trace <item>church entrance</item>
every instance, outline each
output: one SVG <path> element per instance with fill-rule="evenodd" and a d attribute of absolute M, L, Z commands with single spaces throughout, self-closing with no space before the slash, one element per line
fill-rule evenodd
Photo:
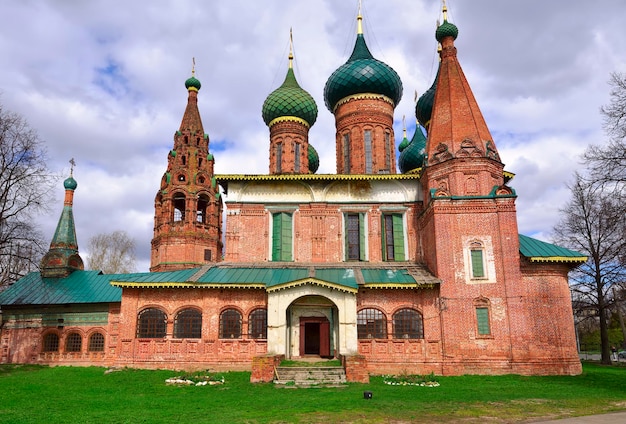
<path fill-rule="evenodd" d="M 313 317 L 300 317 L 300 353 L 306 355 L 314 355 L 324 357 L 330 357 L 330 323 L 327 318 Z"/>

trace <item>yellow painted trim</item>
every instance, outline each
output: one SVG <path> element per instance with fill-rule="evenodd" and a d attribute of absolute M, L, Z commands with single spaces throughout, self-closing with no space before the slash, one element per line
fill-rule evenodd
<path fill-rule="evenodd" d="M 294 116 L 283 116 L 275 118 L 267 125 L 271 128 L 274 125 L 281 122 L 296 122 L 301 124 L 307 127 L 307 128 L 311 128 L 310 127 L 309 123 L 305 120 L 301 118 Z"/>
<path fill-rule="evenodd" d="M 508 178 L 510 179 L 508 180 L 512 180 L 516 174 L 513 173 L 508 171 L 503 171 L 503 175 Z"/>
<path fill-rule="evenodd" d="M 305 278 L 307 279 L 297 280 L 266 288 L 267 293 L 283 290 L 306 285 L 314 285 L 348 293 L 352 293 L 354 294 L 358 293 L 358 289 L 328 282 L 326 281 L 313 278 Z"/>
<path fill-rule="evenodd" d="M 437 285 L 434 283 L 367 283 L 363 285 L 364 288 L 381 289 L 432 289 Z"/>
<path fill-rule="evenodd" d="M 260 174 L 256 175 L 236 174 L 229 174 L 215 175 L 214 178 L 218 181 L 284 181 L 288 180 L 311 181 L 326 180 L 330 181 L 334 180 L 338 181 L 359 180 L 420 180 L 420 175 L 412 173 L 410 174 L 284 174 L 278 175 Z"/>
<path fill-rule="evenodd" d="M 198 92 L 198 89 L 195 87 L 190 87 L 189 86 L 188 91 L 193 91 Z"/>
<path fill-rule="evenodd" d="M 563 257 L 556 256 L 552 257 L 528 257 L 527 259 L 531 262 L 564 262 L 583 263 L 588 260 L 588 256 L 580 257 Z"/>
<path fill-rule="evenodd" d="M 144 288 L 148 289 L 167 288 L 186 288 L 205 289 L 220 288 L 255 289 L 265 289 L 265 285 L 261 283 L 251 283 L 247 284 L 239 283 L 206 283 L 198 282 L 200 283 L 180 282 L 131 282 L 111 281 L 110 283 L 112 286 L 124 288 Z"/>
<path fill-rule="evenodd" d="M 371 93 L 360 93 L 358 94 L 350 95 L 343 98 L 339 100 L 336 104 L 333 109 L 333 114 L 339 106 L 352 100 L 373 99 L 380 99 L 394 106 L 395 106 L 394 101 L 390 98 L 386 96 L 381 94 Z"/>

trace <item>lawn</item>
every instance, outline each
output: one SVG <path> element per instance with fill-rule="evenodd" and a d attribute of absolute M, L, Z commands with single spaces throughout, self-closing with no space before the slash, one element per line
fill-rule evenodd
<path fill-rule="evenodd" d="M 475 376 L 437 377 L 440 387 L 393 386 L 385 384 L 382 377 L 372 377 L 370 384 L 351 384 L 338 388 L 279 388 L 271 384 L 249 384 L 249 372 L 223 373 L 224 385 L 188 386 L 165 385 L 165 380 L 180 374 L 172 371 L 157 371 L 126 369 L 108 374 L 104 368 L 17 366 L 0 366 L 0 423 L 179 423 L 326 423 L 451 422 L 476 423 L 488 421 L 492 423 L 532 421 L 542 417 L 546 419 L 626 410 L 626 367 L 608 367 L 585 362 L 583 375 L 572 377 Z M 365 390 L 373 392 L 373 399 L 364 399 L 363 394 Z"/>

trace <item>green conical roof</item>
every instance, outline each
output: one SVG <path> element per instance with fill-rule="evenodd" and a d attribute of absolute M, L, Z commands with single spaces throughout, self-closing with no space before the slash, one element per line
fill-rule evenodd
<path fill-rule="evenodd" d="M 262 115 L 264 122 L 268 125 L 275 119 L 281 117 L 293 116 L 305 120 L 310 127 L 315 123 L 318 111 L 317 106 L 312 96 L 306 91 L 300 87 L 296 79 L 292 68 L 290 66 L 283 84 L 269 95 L 266 99 L 262 107 Z"/>
<path fill-rule="evenodd" d="M 346 63 L 333 72 L 326 83 L 324 91 L 325 105 L 332 112 L 339 101 L 348 96 L 364 93 L 373 93 L 383 95 L 389 98 L 397 105 L 402 96 L 402 83 L 397 73 L 389 66 L 383 62 L 373 58 L 366 44 L 363 34 L 359 33 L 352 54 Z"/>
<path fill-rule="evenodd" d="M 404 136 L 399 146 L 398 145 L 398 149 L 401 153 L 410 143 L 410 142 L 406 136 L 406 129 L 404 135 Z"/>
<path fill-rule="evenodd" d="M 194 77 L 196 76 L 192 76 L 185 81 L 185 86 L 188 90 L 190 89 L 194 89 L 197 91 L 201 88 L 201 84 L 199 80 Z"/>
<path fill-rule="evenodd" d="M 404 149 L 400 155 L 398 163 L 401 173 L 407 173 L 423 166 L 425 156 L 426 138 L 423 133 L 421 125 L 418 123 L 416 127 L 414 135 L 408 146 Z"/>
<path fill-rule="evenodd" d="M 319 156 L 317 152 L 314 147 L 310 144 L 308 144 L 308 154 L 309 168 L 309 172 L 314 174 L 318 169 L 319 167 Z"/>

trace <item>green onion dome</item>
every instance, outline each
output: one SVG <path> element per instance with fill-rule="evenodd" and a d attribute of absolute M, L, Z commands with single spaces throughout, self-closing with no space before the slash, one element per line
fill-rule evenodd
<path fill-rule="evenodd" d="M 305 121 L 310 127 L 316 122 L 318 110 L 317 106 L 312 96 L 306 91 L 300 87 L 296 79 L 292 68 L 289 67 L 285 80 L 282 85 L 271 93 L 266 99 L 262 107 L 262 116 L 265 123 L 269 126 L 272 121 L 281 117 L 296 117 Z"/>
<path fill-rule="evenodd" d="M 432 114 L 433 107 L 436 88 L 439 76 L 439 69 L 433 83 L 429 89 L 421 95 L 416 104 L 415 111 L 415 115 L 419 122 L 423 123 L 427 126 L 429 126 Z"/>
<path fill-rule="evenodd" d="M 313 174 L 316 173 L 319 167 L 319 156 L 317 152 L 314 147 L 310 144 L 308 144 L 308 154 L 309 168 L 309 172 Z"/>
<path fill-rule="evenodd" d="M 458 30 L 457 26 L 453 24 L 448 22 L 445 18 L 443 24 L 439 26 L 436 30 L 436 34 L 435 34 L 437 41 L 441 42 L 445 37 L 450 36 L 455 40 L 458 36 Z"/>
<path fill-rule="evenodd" d="M 407 173 L 423 166 L 425 157 L 426 139 L 419 122 L 416 127 L 414 135 L 408 146 L 404 149 L 400 155 L 398 165 L 402 174 Z"/>
<path fill-rule="evenodd" d="M 398 147 L 398 150 L 401 152 L 405 151 L 404 150 L 410 143 L 406 135 L 406 129 L 405 129 L 403 138 L 401 142 Z"/>
<path fill-rule="evenodd" d="M 192 76 L 185 81 L 185 87 L 189 90 L 199 91 L 200 87 L 201 89 L 201 84 L 199 80 L 194 77 L 196 76 Z"/>
<path fill-rule="evenodd" d="M 352 95 L 370 93 L 383 95 L 391 99 L 395 107 L 401 99 L 403 90 L 400 78 L 392 68 L 383 62 L 373 58 L 365 42 L 363 34 L 359 32 L 352 54 L 346 63 L 333 72 L 326 83 L 324 91 L 325 105 L 332 112 L 341 99 Z"/>
<path fill-rule="evenodd" d="M 70 190 L 74 190 L 77 188 L 77 184 L 76 180 L 72 177 L 71 176 L 66 179 L 65 179 L 63 184 L 65 189 Z"/>

